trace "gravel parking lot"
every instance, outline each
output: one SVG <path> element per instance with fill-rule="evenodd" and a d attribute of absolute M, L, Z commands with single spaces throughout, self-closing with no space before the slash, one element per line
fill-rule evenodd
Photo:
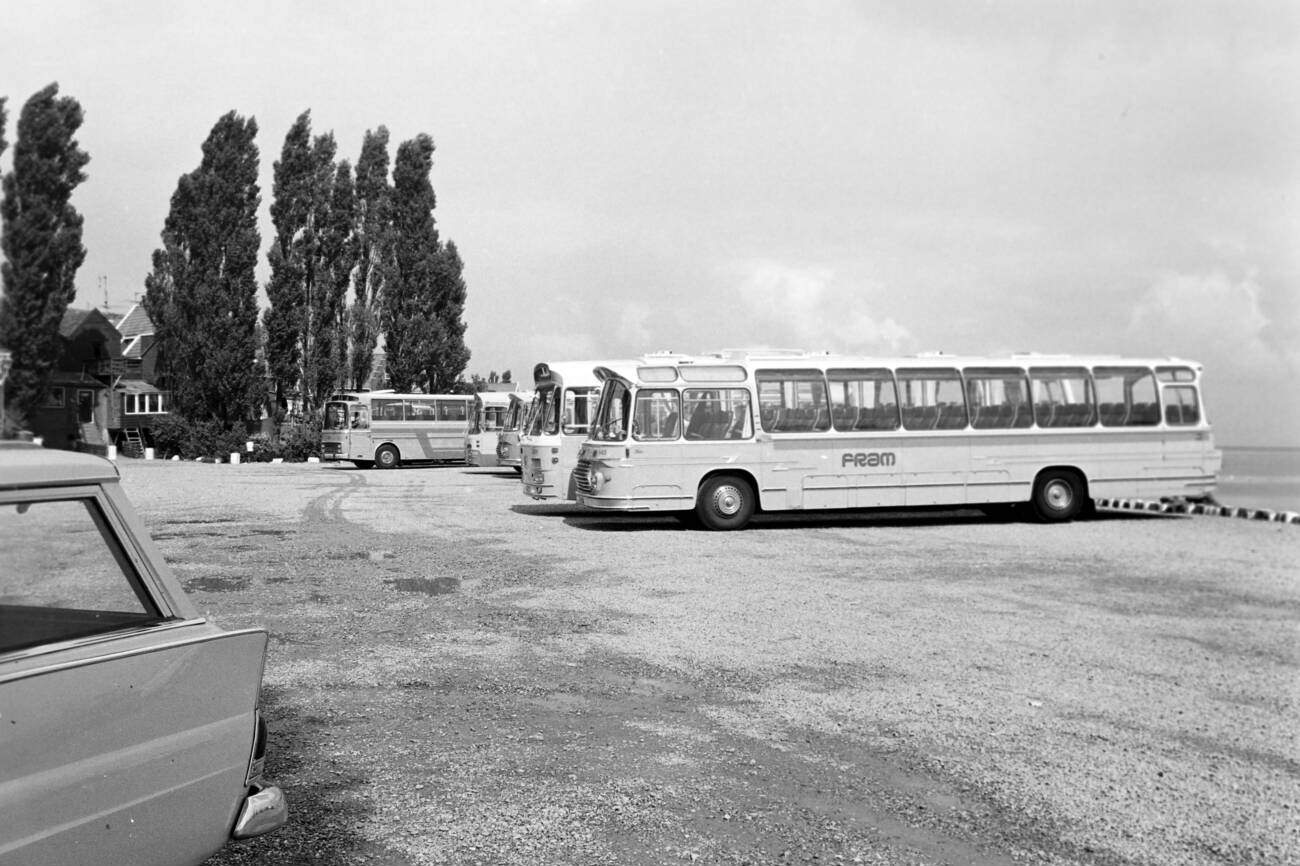
<path fill-rule="evenodd" d="M 609 515 L 524 499 L 514 473 L 444 466 L 386 472 L 320 464 L 225 465 L 120 460 L 124 485 L 198 606 L 226 628 L 260 624 L 272 633 L 263 700 L 273 737 L 266 770 L 290 797 L 291 825 L 273 836 L 232 845 L 211 864 L 608 864 L 612 863 L 1187 864 L 1300 862 L 1300 675 L 1300 526 L 1239 520 L 1121 513 L 1054 526 L 988 518 L 976 512 L 761 515 L 746 532 L 722 534 L 690 530 L 669 517 Z"/>

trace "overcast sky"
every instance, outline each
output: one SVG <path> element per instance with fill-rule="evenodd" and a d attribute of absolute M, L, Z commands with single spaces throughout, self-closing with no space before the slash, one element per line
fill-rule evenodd
<path fill-rule="evenodd" d="M 437 144 L 432 178 L 441 236 L 456 242 L 466 266 L 469 373 L 509 370 L 526 382 L 534 362 L 759 345 L 865 353 L 1054 351 L 1177 355 L 1206 364 L 1208 409 L 1223 445 L 1300 445 L 1300 2 L 1216 2 L 723 2 L 234 2 L 2 0 L 0 94 L 8 97 L 10 142 L 24 101 L 51 81 L 86 110 L 78 141 L 92 158 L 73 203 L 85 217 L 86 260 L 78 275 L 77 305 L 125 309 L 141 292 L 178 177 L 198 167 L 201 144 L 219 117 L 231 109 L 258 121 L 264 246 L 268 243 L 272 168 L 294 118 L 310 108 L 314 133 L 334 132 L 341 156 L 355 163 L 365 131 L 386 125 L 395 146 L 425 131 Z"/>

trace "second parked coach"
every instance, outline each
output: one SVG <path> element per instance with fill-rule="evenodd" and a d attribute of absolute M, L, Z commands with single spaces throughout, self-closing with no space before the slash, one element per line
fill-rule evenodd
<path fill-rule="evenodd" d="M 322 425 L 322 455 L 325 460 L 349 460 L 362 469 L 375 466 L 384 469 L 395 469 L 406 463 L 463 460 L 472 398 L 467 395 L 442 395 L 373 391 L 335 395 L 325 404 Z"/>
<path fill-rule="evenodd" d="M 823 354 L 738 352 L 600 367 L 603 392 L 574 474 L 578 501 L 599 510 L 691 512 L 708 529 L 738 529 L 757 511 L 1027 503 L 1042 521 L 1066 521 L 1091 507 L 1093 497 L 1200 498 L 1214 490 L 1221 461 L 1201 400 L 1201 365 L 1181 359 L 1022 355 L 970 358 L 937 355 L 887 359 Z"/>

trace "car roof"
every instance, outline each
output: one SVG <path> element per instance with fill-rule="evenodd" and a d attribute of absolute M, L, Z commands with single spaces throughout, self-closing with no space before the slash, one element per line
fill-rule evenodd
<path fill-rule="evenodd" d="M 0 441 L 0 490 L 5 489 L 59 486 L 119 481 L 118 467 L 105 458 L 85 453 L 45 448 L 30 442 Z"/>

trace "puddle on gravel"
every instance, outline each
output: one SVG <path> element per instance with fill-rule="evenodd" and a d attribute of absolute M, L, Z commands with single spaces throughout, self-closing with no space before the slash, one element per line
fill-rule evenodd
<path fill-rule="evenodd" d="M 452 577 L 431 578 L 399 578 L 386 580 L 383 582 L 401 591 L 420 592 L 429 595 L 439 595 L 453 593 L 460 587 L 460 579 Z"/>
<path fill-rule="evenodd" d="M 250 578 L 245 576 L 231 578 L 211 577 L 195 578 L 184 582 L 184 587 L 187 592 L 199 591 L 208 592 L 229 592 L 247 589 L 250 584 Z"/>

